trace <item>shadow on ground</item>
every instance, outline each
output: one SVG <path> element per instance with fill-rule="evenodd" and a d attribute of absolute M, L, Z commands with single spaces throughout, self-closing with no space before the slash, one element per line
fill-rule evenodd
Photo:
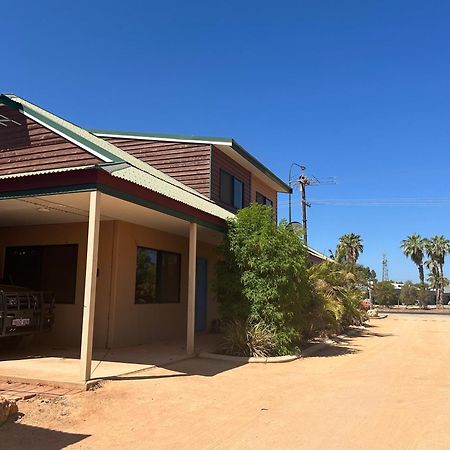
<path fill-rule="evenodd" d="M 315 353 L 309 355 L 304 358 L 330 357 L 333 357 L 346 355 L 351 354 L 358 353 L 360 350 L 354 348 L 337 345 L 330 344 Z"/>
<path fill-rule="evenodd" d="M 171 371 L 166 373 L 155 373 L 155 369 L 148 369 L 133 373 L 107 378 L 105 379 L 113 381 L 130 380 L 163 379 L 182 377 L 197 376 L 210 377 L 226 371 L 234 369 L 247 364 L 246 362 L 235 362 L 198 358 L 189 359 L 164 365 L 164 367 L 158 367 Z"/>
<path fill-rule="evenodd" d="M 17 423 L 8 423 L 0 427 L 0 448 L 4 449 L 13 450 L 31 449 L 36 450 L 58 450 L 80 442 L 91 435 L 69 433 L 53 430 Z"/>
<path fill-rule="evenodd" d="M 303 356 L 306 358 L 340 356 L 358 353 L 360 351 L 354 341 L 357 338 L 382 338 L 394 336 L 392 333 L 379 333 L 373 330 L 377 328 L 375 325 L 365 324 L 363 328 L 352 329 L 348 335 L 338 336 L 333 338 L 334 342 L 326 345 L 316 352 Z"/>
<path fill-rule="evenodd" d="M 190 358 L 186 353 L 185 342 L 181 340 L 170 340 L 122 348 L 102 349 L 95 349 L 93 354 L 92 369 L 93 380 L 126 379 L 133 377 L 137 379 L 144 379 L 178 377 L 192 375 L 213 376 L 221 372 L 235 368 L 241 364 L 237 363 L 211 364 L 209 368 L 201 364 L 192 365 L 191 362 L 179 365 Z M 0 352 L 0 376 L 26 377 L 32 379 L 39 375 L 39 380 L 77 382 L 79 378 L 79 362 L 80 350 L 76 348 L 60 348 L 37 344 L 15 349 L 7 348 Z M 216 348 L 219 335 L 215 334 L 206 334 L 197 336 L 196 352 L 211 352 Z M 155 374 L 141 371 L 147 371 L 156 367 L 181 373 L 163 375 L 159 372 Z"/>

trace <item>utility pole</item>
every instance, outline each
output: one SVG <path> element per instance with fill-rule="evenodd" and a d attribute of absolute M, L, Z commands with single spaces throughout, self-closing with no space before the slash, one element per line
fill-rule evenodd
<path fill-rule="evenodd" d="M 306 186 L 312 185 L 329 184 L 336 184 L 334 177 L 329 177 L 323 181 L 314 176 L 307 177 L 304 172 L 306 167 L 297 163 L 291 163 L 289 170 L 289 175 L 288 184 L 290 188 L 288 203 L 289 212 L 288 210 L 289 224 L 293 224 L 292 219 L 292 203 L 293 183 L 295 180 L 295 187 L 298 184 L 301 194 L 302 220 L 303 237 L 305 246 L 307 246 L 308 237 L 307 226 L 307 207 L 311 207 L 311 203 L 308 203 L 306 199 Z M 296 165 L 302 172 L 299 177 L 294 180 L 292 178 L 292 170 Z"/>
<path fill-rule="evenodd" d="M 299 182 L 301 193 L 302 216 L 303 231 L 303 235 L 305 246 L 307 246 L 307 207 L 310 207 L 310 205 L 306 200 L 306 186 L 310 184 L 310 180 L 303 174 L 301 174 L 299 178 Z"/>
<path fill-rule="evenodd" d="M 290 188 L 289 197 L 288 202 L 289 200 L 289 208 L 288 212 L 289 218 L 289 223 L 293 222 L 292 221 L 292 212 L 291 214 L 292 208 L 292 189 L 293 191 L 292 184 L 292 170 L 294 166 L 298 167 L 299 168 L 303 171 L 307 168 L 306 167 L 295 162 L 291 164 L 289 171 L 288 185 Z"/>

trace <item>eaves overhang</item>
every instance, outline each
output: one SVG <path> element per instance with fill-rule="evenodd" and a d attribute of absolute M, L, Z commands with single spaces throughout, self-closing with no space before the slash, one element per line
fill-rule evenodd
<path fill-rule="evenodd" d="M 73 170 L 51 171 L 23 176 L 1 177 L 0 182 L 0 199 L 6 199 L 32 197 L 45 195 L 92 191 L 96 190 L 122 199 L 190 222 L 194 222 L 214 230 L 223 232 L 225 228 L 225 219 L 216 216 L 200 210 L 159 193 L 150 190 L 145 187 L 123 178 L 118 177 L 100 166 L 79 168 Z"/>

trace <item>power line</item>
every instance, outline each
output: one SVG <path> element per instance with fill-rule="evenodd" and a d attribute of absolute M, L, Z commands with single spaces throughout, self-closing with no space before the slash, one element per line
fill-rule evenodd
<path fill-rule="evenodd" d="M 288 184 L 291 189 L 290 189 L 288 201 L 288 211 L 289 223 L 292 224 L 292 194 L 296 187 L 300 190 L 301 202 L 302 221 L 303 239 L 306 246 L 308 241 L 307 218 L 307 208 L 311 207 L 311 203 L 307 202 L 306 197 L 306 186 L 314 186 L 324 184 L 336 184 L 336 177 L 319 178 L 313 175 L 306 176 L 305 172 L 306 166 L 293 162 L 290 166 Z M 293 169 L 300 169 L 301 173 L 293 177 L 292 173 Z"/>
<path fill-rule="evenodd" d="M 320 206 L 359 206 L 392 207 L 450 207 L 450 198 L 390 198 L 382 198 L 380 199 L 310 199 L 309 203 Z M 283 205 L 282 201 L 279 205 Z"/>
<path fill-rule="evenodd" d="M 303 171 L 299 176 L 294 184 L 290 178 L 290 186 L 294 187 L 298 187 L 300 189 L 301 201 L 302 221 L 303 237 L 306 246 L 308 241 L 307 220 L 307 208 L 311 207 L 311 203 L 306 200 L 306 186 L 315 186 L 323 184 L 336 184 L 336 177 L 329 177 L 320 179 L 313 175 L 306 176 L 304 172 L 303 172 L 307 168 L 304 166 L 300 166 L 294 162 L 290 167 L 297 166 Z M 291 192 L 289 195 L 289 222 L 290 224 L 292 219 L 291 214 Z"/>

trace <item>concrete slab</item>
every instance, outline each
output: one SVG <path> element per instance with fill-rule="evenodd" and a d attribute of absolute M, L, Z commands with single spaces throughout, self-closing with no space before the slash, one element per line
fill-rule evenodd
<path fill-rule="evenodd" d="M 0 353 L 0 381 L 11 381 L 21 383 L 44 385 L 67 389 L 83 389 L 87 386 L 81 379 L 81 367 L 79 357 L 79 350 L 74 349 L 38 347 L 22 349 Z M 94 351 L 92 367 L 92 377 L 93 381 L 121 377 L 125 375 L 154 367 L 163 367 L 187 358 L 185 343 L 181 341 L 167 341 L 133 347 Z M 196 352 L 213 350 L 217 337 L 209 335 L 197 336 Z"/>

